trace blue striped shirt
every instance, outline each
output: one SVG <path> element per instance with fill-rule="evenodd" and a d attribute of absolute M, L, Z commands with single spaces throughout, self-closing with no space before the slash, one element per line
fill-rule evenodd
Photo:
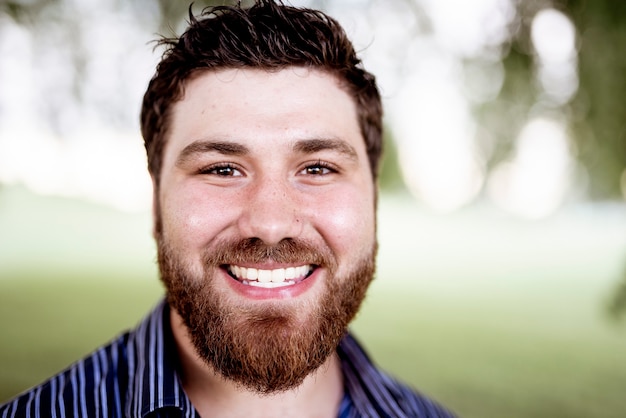
<path fill-rule="evenodd" d="M 44 383 L 26 392 L 0 407 L 0 418 L 29 417 L 185 417 L 190 418 L 199 416 L 183 389 L 176 371 L 177 354 L 169 320 L 169 306 L 162 301 L 134 330 L 123 335 Z M 339 418 L 374 417 L 453 417 L 453 415 L 434 402 L 399 383 L 377 369 L 351 335 L 347 335 L 338 346 L 337 352 L 342 364 L 345 392 L 338 414 Z"/>

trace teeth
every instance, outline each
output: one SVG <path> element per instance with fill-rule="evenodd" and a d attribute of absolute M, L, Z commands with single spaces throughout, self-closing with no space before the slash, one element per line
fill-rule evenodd
<path fill-rule="evenodd" d="M 295 284 L 295 282 L 291 281 L 287 281 L 279 283 L 270 282 L 266 283 L 262 283 L 257 281 L 245 281 L 242 283 L 252 286 L 256 287 L 269 288 L 275 288 L 289 286 Z"/>
<path fill-rule="evenodd" d="M 262 283 L 267 283 L 271 281 L 272 275 L 272 271 L 270 270 L 258 270 L 258 276 L 257 280 Z"/>
<path fill-rule="evenodd" d="M 312 266 L 306 265 L 295 267 L 282 268 L 271 270 L 266 270 L 253 268 L 249 268 L 232 265 L 228 269 L 234 276 L 245 284 L 270 288 L 290 285 L 295 284 L 295 280 L 303 278 L 308 274 Z"/>
<path fill-rule="evenodd" d="M 277 269 L 271 271 L 271 281 L 275 283 L 277 283 L 284 282 L 286 277 L 285 276 L 285 269 Z"/>
<path fill-rule="evenodd" d="M 243 275 L 240 277 L 244 277 L 248 279 L 249 280 L 257 280 L 258 276 L 258 270 L 254 268 L 248 268 L 247 271 L 247 275 Z"/>

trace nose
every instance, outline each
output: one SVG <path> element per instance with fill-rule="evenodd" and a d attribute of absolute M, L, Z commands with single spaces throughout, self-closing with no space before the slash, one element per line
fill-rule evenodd
<path fill-rule="evenodd" d="M 258 238 L 268 245 L 274 245 L 287 238 L 296 238 L 301 234 L 303 227 L 303 220 L 301 219 L 302 209 L 301 203 L 299 204 L 297 196 L 298 192 L 286 180 L 266 179 L 255 183 L 244 191 L 245 195 L 243 199 L 244 207 L 238 222 L 238 226 L 243 238 Z"/>

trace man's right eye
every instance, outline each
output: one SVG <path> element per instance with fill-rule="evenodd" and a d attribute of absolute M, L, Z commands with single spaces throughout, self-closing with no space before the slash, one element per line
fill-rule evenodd
<path fill-rule="evenodd" d="M 202 169 L 199 174 L 205 174 L 214 175 L 222 177 L 238 177 L 243 175 L 237 168 L 230 164 L 217 164 Z"/>

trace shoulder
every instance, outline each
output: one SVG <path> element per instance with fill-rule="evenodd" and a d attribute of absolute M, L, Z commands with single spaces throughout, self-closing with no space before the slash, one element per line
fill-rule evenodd
<path fill-rule="evenodd" d="M 338 349 L 338 353 L 342 363 L 345 385 L 347 391 L 355 408 L 361 416 L 400 417 L 450 418 L 456 416 L 434 401 L 405 384 L 398 381 L 376 367 L 371 361 L 363 349 L 351 335 L 347 335 L 341 343 Z"/>
<path fill-rule="evenodd" d="M 432 399 L 420 393 L 411 387 L 400 382 L 387 375 L 383 372 L 379 371 L 382 384 L 389 395 L 389 401 L 394 403 L 396 408 L 404 414 L 403 416 L 412 417 L 445 418 L 454 418 L 454 414 Z"/>
<path fill-rule="evenodd" d="M 168 319 L 169 315 L 165 302 L 161 301 L 138 325 L 135 329 L 122 335 L 109 344 L 100 348 L 42 384 L 31 389 L 0 407 L 0 418 L 29 417 L 104 417 L 141 416 L 157 411 L 168 416 L 172 413 L 179 415 L 183 411 L 190 417 L 195 413 L 179 382 L 172 359 L 175 348 Z"/>
<path fill-rule="evenodd" d="M 0 407 L 0 418 L 33 416 L 31 417 L 48 416 L 120 416 L 124 389 L 127 385 L 128 380 L 127 353 L 128 333 L 119 337 L 108 345 L 102 347 L 83 359 L 73 364 L 63 371 L 37 386 L 17 396 Z"/>

